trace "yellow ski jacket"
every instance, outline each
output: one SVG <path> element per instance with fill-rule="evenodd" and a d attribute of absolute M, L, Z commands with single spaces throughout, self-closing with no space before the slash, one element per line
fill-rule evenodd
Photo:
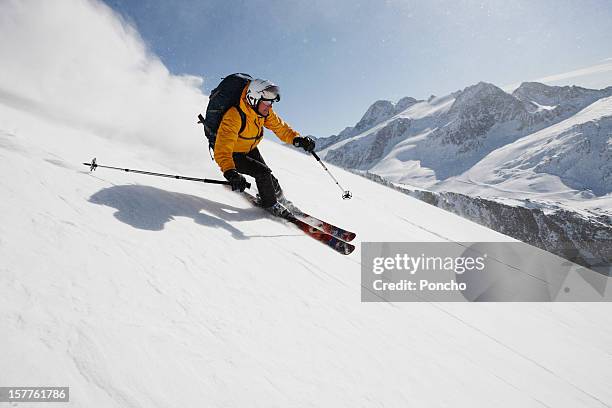
<path fill-rule="evenodd" d="M 246 101 L 247 84 L 242 93 L 240 101 L 240 108 L 244 113 L 246 117 L 246 122 L 244 130 L 239 134 L 242 122 L 241 117 L 238 111 L 235 107 L 230 108 L 224 115 L 218 129 L 214 150 L 214 158 L 222 172 L 236 168 L 231 154 L 237 152 L 243 153 L 247 153 L 256 148 L 263 137 L 263 128 L 265 127 L 273 131 L 278 138 L 287 143 L 291 144 L 293 139 L 300 134 L 294 130 L 277 115 L 271 108 L 267 117 L 260 116 Z"/>

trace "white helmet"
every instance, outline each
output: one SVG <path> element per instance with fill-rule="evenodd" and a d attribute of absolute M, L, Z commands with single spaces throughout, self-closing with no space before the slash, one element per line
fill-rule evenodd
<path fill-rule="evenodd" d="M 264 100 L 276 102 L 280 101 L 280 90 L 278 86 L 267 80 L 263 79 L 255 79 L 250 82 L 246 95 L 246 98 L 249 104 L 256 110 L 258 103 L 262 100 Z"/>

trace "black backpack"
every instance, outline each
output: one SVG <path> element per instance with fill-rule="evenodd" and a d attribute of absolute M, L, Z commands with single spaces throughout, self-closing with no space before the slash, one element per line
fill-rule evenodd
<path fill-rule="evenodd" d="M 241 126 L 239 134 L 243 131 L 246 125 L 246 114 L 239 108 L 241 94 L 244 88 L 252 79 L 251 75 L 240 73 L 236 73 L 223 78 L 221 82 L 216 88 L 212 90 L 210 95 L 205 118 L 200 114 L 198 123 L 202 123 L 204 127 L 204 131 L 209 144 L 209 149 L 213 151 L 219 126 L 225 113 L 232 107 L 236 107 L 241 117 Z"/>

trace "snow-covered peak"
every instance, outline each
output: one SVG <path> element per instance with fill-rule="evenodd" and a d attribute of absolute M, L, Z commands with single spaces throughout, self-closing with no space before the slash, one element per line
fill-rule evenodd
<path fill-rule="evenodd" d="M 394 114 L 395 110 L 395 105 L 391 101 L 385 100 L 379 100 L 370 106 L 361 119 L 354 128 L 357 130 L 364 130 L 388 118 Z"/>
<path fill-rule="evenodd" d="M 512 96 L 503 91 L 504 90 L 492 84 L 485 82 L 480 82 L 475 85 L 469 86 L 462 91 L 458 92 L 452 109 L 457 109 L 461 107 L 477 104 L 481 104 L 484 99 L 499 98 L 506 101 L 510 101 L 513 100 Z"/>
<path fill-rule="evenodd" d="M 487 129 L 495 122 L 505 122 L 527 113 L 522 103 L 517 99 L 500 88 L 492 84 L 484 82 L 480 82 L 477 84 L 466 88 L 458 94 L 449 112 L 463 119 L 479 119 L 479 125 Z"/>
<path fill-rule="evenodd" d="M 384 121 L 405 110 L 419 102 L 420 101 L 412 97 L 402 97 L 397 103 L 387 100 L 379 100 L 371 105 L 360 120 L 351 131 L 352 135 L 354 135 L 364 131 Z"/>
<path fill-rule="evenodd" d="M 395 112 L 397 113 L 401 112 L 415 104 L 419 102 L 419 101 L 414 98 L 410 97 L 404 97 L 399 100 L 395 106 Z"/>
<path fill-rule="evenodd" d="M 370 106 L 358 123 L 354 126 L 346 127 L 336 135 L 317 139 L 317 146 L 319 150 L 323 150 L 335 144 L 372 130 L 376 125 L 385 126 L 383 122 L 392 120 L 393 117 L 409 109 L 420 102 L 424 102 L 411 97 L 403 97 L 397 103 L 387 100 L 379 100 Z"/>
<path fill-rule="evenodd" d="M 514 91 L 512 95 L 526 104 L 532 103 L 541 106 L 555 107 L 560 106 L 578 106 L 583 107 L 591 103 L 600 98 L 612 95 L 612 87 L 599 90 L 583 88 L 578 86 L 552 86 L 535 82 L 524 82 Z"/>
<path fill-rule="evenodd" d="M 485 94 L 506 94 L 502 89 L 493 84 L 481 81 L 476 84 L 466 87 L 459 95 L 464 98 L 475 97 L 481 96 Z"/>

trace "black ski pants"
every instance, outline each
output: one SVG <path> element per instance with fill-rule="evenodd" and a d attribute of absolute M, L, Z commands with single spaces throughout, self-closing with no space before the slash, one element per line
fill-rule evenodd
<path fill-rule="evenodd" d="M 275 186 L 278 182 L 271 173 L 271 169 L 266 164 L 258 149 L 256 148 L 247 153 L 233 153 L 233 160 L 238 172 L 254 177 L 256 182 L 261 201 L 262 207 L 269 207 L 273 205 L 277 202 L 275 191 Z"/>

